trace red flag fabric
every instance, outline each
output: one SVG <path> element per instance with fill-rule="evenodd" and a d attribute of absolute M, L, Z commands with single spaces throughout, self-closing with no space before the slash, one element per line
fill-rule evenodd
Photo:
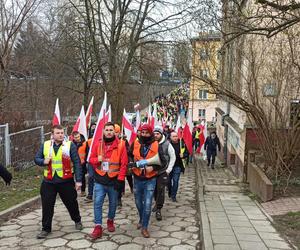
<path fill-rule="evenodd" d="M 60 125 L 61 123 L 60 113 L 59 104 L 59 100 L 57 97 L 56 102 L 54 116 L 53 115 L 52 123 L 53 127 L 55 125 Z"/>
<path fill-rule="evenodd" d="M 189 115 L 186 124 L 183 130 L 183 139 L 186 145 L 187 149 L 192 156 L 193 153 L 192 136 L 192 125 L 193 127 L 192 118 L 191 112 L 190 110 Z"/>
<path fill-rule="evenodd" d="M 105 91 L 104 98 L 101 108 L 98 118 L 94 134 L 92 140 L 89 153 L 87 159 L 87 161 L 89 161 L 90 155 L 91 152 L 94 151 L 97 146 L 99 142 L 102 138 L 104 126 L 108 119 L 108 116 L 106 116 L 107 97 L 107 94 Z"/>
<path fill-rule="evenodd" d="M 86 124 L 87 128 L 89 128 L 91 124 L 92 113 L 93 109 L 93 105 L 94 97 L 92 97 L 92 98 L 87 109 L 86 116 Z"/>
<path fill-rule="evenodd" d="M 82 106 L 80 114 L 73 128 L 72 132 L 77 131 L 86 138 L 85 139 L 86 141 L 88 138 L 87 133 L 86 118 L 84 110 L 84 106 Z M 72 141 L 72 138 L 71 139 Z"/>
<path fill-rule="evenodd" d="M 125 110 L 126 109 L 124 109 L 122 121 L 124 132 L 127 138 L 127 140 L 130 146 L 133 143 L 136 138 L 137 134 L 135 131 L 134 127 L 133 127 Z"/>

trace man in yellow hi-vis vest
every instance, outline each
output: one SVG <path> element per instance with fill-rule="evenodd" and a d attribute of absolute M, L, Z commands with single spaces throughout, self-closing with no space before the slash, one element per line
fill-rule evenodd
<path fill-rule="evenodd" d="M 46 238 L 51 231 L 52 227 L 52 221 L 57 192 L 65 205 L 72 219 L 75 223 L 75 227 L 77 230 L 81 230 L 82 226 L 77 199 L 77 194 L 76 190 L 79 190 L 82 184 L 82 175 L 80 167 L 80 161 L 76 146 L 70 141 L 64 141 L 64 131 L 63 127 L 59 125 L 55 125 L 52 129 L 52 140 L 46 141 L 41 146 L 35 157 L 35 163 L 44 168 L 44 178 L 41 185 L 40 191 L 42 203 L 42 231 L 37 236 L 38 239 Z M 73 172 L 75 172 L 76 185 L 74 182 Z"/>

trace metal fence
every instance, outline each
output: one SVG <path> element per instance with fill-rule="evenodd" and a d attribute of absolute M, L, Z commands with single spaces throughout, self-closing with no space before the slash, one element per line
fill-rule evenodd
<path fill-rule="evenodd" d="M 8 124 L 3 124 L 5 125 L 0 125 L 0 163 L 7 166 L 10 165 L 10 157 L 9 142 L 8 132 L 9 134 L 8 125 Z"/>
<path fill-rule="evenodd" d="M 15 169 L 25 169 L 29 167 L 34 166 L 34 157 L 40 146 L 44 141 L 50 139 L 51 133 L 44 133 L 44 127 L 42 126 L 29 129 L 9 134 L 9 130 L 8 123 L 4 125 L 0 125 L 0 163 L 7 167 L 10 166 Z"/>
<path fill-rule="evenodd" d="M 18 169 L 24 169 L 30 167 L 34 165 L 34 156 L 38 149 L 40 145 L 44 140 L 44 130 L 43 126 L 38 127 L 21 131 L 14 133 L 9 134 L 10 146 L 10 164 L 13 168 Z"/>

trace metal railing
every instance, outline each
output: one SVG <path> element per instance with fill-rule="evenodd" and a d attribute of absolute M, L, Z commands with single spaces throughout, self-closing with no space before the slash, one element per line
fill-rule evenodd
<path fill-rule="evenodd" d="M 8 123 L 4 125 L 0 125 L 0 163 L 7 167 L 10 166 L 15 169 L 25 169 L 29 167 L 34 166 L 34 157 L 40 146 L 44 141 L 50 139 L 51 133 L 44 133 L 44 127 L 42 126 L 24 130 L 9 134 L 9 130 Z"/>

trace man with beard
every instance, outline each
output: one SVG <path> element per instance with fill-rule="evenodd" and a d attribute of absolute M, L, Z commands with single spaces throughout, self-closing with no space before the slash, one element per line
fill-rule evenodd
<path fill-rule="evenodd" d="M 154 192 L 156 184 L 157 175 L 161 165 L 148 165 L 148 159 L 155 157 L 159 157 L 159 147 L 158 142 L 154 140 L 154 135 L 151 126 L 145 123 L 141 128 L 141 135 L 139 139 L 134 142 L 131 149 L 131 153 L 135 163 L 132 170 L 134 177 L 134 191 L 136 207 L 137 207 L 139 215 L 139 221 L 137 225 L 137 229 L 141 229 L 142 235 L 146 238 L 150 237 L 148 230 L 149 221 L 151 213 L 151 209 Z"/>
<path fill-rule="evenodd" d="M 118 138 L 115 135 L 115 127 L 113 123 L 109 122 L 104 125 L 103 136 L 103 140 L 101 139 L 96 147 L 93 147 L 89 161 L 95 169 L 94 182 L 94 206 L 95 226 L 93 232 L 89 235 L 93 241 L 102 237 L 103 228 L 102 227 L 102 208 L 106 194 L 108 195 L 109 203 L 107 225 L 107 229 L 110 233 L 115 231 L 114 220 L 117 206 L 118 192 L 122 189 L 126 175 L 128 159 L 125 144 L 120 142 Z"/>

